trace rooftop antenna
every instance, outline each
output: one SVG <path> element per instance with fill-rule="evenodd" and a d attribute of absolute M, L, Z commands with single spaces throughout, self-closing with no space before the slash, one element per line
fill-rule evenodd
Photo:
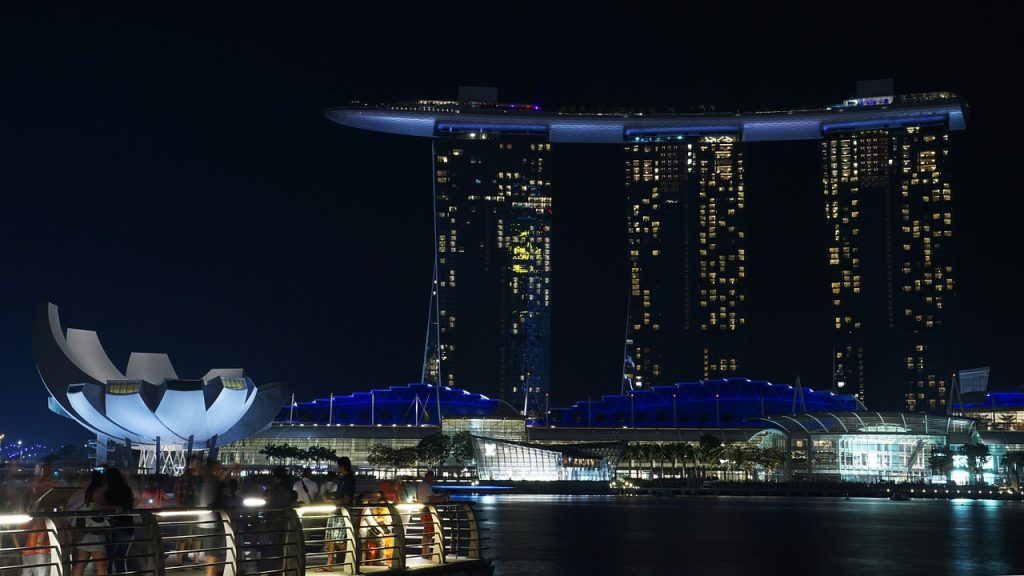
<path fill-rule="evenodd" d="M 428 318 L 425 337 L 423 360 L 421 372 L 421 383 L 428 383 L 428 375 L 433 382 L 439 385 L 443 381 L 442 374 L 442 354 L 440 338 L 439 307 L 439 284 L 438 280 L 439 268 L 436 175 L 436 144 L 432 144 L 431 152 L 433 204 L 433 269 L 429 302 L 428 307 Z"/>
<path fill-rule="evenodd" d="M 796 415 L 798 406 L 799 406 L 801 412 L 806 412 L 806 408 L 804 398 L 801 381 L 798 374 L 795 379 L 794 386 L 792 413 Z"/>
<path fill-rule="evenodd" d="M 950 388 L 949 399 L 947 403 L 947 415 L 952 415 L 953 412 L 954 400 L 956 405 L 962 406 L 963 402 L 961 394 L 959 373 L 953 370 L 951 380 L 952 384 Z"/>
<path fill-rule="evenodd" d="M 634 391 L 633 381 L 635 374 L 635 363 L 629 352 L 629 348 L 632 343 L 630 336 L 630 298 L 628 295 L 626 305 L 627 311 L 625 327 L 623 357 L 622 376 L 620 384 L 620 395 L 625 395 L 627 391 L 627 386 L 629 391 Z"/>

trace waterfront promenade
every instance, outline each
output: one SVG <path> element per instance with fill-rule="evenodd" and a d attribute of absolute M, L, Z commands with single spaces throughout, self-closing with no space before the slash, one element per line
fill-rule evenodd
<path fill-rule="evenodd" d="M 839 483 L 817 482 L 708 482 L 698 488 L 686 483 L 669 481 L 634 483 L 626 481 L 619 489 L 619 493 L 625 495 L 672 496 L 743 496 L 844 497 L 888 498 L 895 492 L 906 493 L 912 498 L 943 499 L 948 500 L 961 498 L 1012 501 L 1024 501 L 1024 494 L 990 486 L 971 486 L 894 483 L 857 483 L 847 482 Z"/>

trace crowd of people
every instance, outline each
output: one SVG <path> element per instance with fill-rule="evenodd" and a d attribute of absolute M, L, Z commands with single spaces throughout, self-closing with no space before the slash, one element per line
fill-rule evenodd
<path fill-rule="evenodd" d="M 172 479 L 162 475 L 133 476 L 113 466 L 65 481 L 48 466 L 42 466 L 30 480 L 9 473 L 0 490 L 0 512 L 32 512 L 37 502 L 54 487 L 81 487 L 55 506 L 51 501 L 40 507 L 81 513 L 71 517 L 67 529 L 73 534 L 72 576 L 81 576 L 91 564 L 98 576 L 132 570 L 128 549 L 136 529 L 131 511 L 142 509 L 185 509 L 208 508 L 228 511 L 242 507 L 244 497 L 263 497 L 265 509 L 271 510 L 328 503 L 347 508 L 360 538 L 364 563 L 389 565 L 394 553 L 394 520 L 387 504 L 440 502 L 447 499 L 433 491 L 434 475 L 428 471 L 418 483 L 401 479 L 379 481 L 370 489 L 357 493 L 357 479 L 348 456 L 337 459 L 337 469 L 317 479 L 307 467 L 294 479 L 283 465 L 274 468 L 269 476 L 252 475 L 241 477 L 239 468 L 225 469 L 216 461 L 192 460 L 179 477 Z M 165 551 L 167 565 L 205 564 L 207 576 L 216 576 L 223 561 L 225 545 L 224 530 L 217 519 L 183 523 L 175 527 L 175 550 Z M 51 573 L 49 538 L 44 521 L 36 518 L 21 526 L 24 531 L 11 542 L 21 550 L 24 576 L 44 576 Z M 332 573 L 337 555 L 347 553 L 342 514 L 333 514 L 328 516 L 323 535 L 326 563 L 317 570 Z M 422 529 L 422 555 L 429 559 L 435 523 L 425 508 L 420 514 Z"/>

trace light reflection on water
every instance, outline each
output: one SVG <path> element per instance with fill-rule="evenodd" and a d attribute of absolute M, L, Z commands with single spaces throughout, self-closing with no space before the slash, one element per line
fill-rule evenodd
<path fill-rule="evenodd" d="M 473 498 L 486 531 L 487 556 L 495 561 L 496 575 L 639 574 L 766 574 L 891 575 L 990 575 L 1024 573 L 1024 503 L 973 500 L 892 502 L 884 499 L 854 499 L 762 497 L 642 497 L 499 495 Z"/>

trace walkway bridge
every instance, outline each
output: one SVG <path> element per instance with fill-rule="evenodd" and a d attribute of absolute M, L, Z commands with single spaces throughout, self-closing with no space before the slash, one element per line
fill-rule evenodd
<path fill-rule="evenodd" d="M 139 510 L 124 514 L 69 512 L 0 515 L 0 576 L 19 574 L 30 565 L 50 576 L 65 576 L 96 573 L 98 560 L 84 559 L 81 549 L 90 540 L 102 542 L 93 546 L 95 550 L 107 550 L 107 574 L 154 575 L 301 575 L 325 572 L 382 575 L 400 573 L 487 575 L 494 573 L 490 561 L 483 558 L 478 517 L 469 503 L 375 505 L 345 507 L 320 504 L 291 509 L 266 509 L 261 506 L 246 506 L 235 509 Z"/>

